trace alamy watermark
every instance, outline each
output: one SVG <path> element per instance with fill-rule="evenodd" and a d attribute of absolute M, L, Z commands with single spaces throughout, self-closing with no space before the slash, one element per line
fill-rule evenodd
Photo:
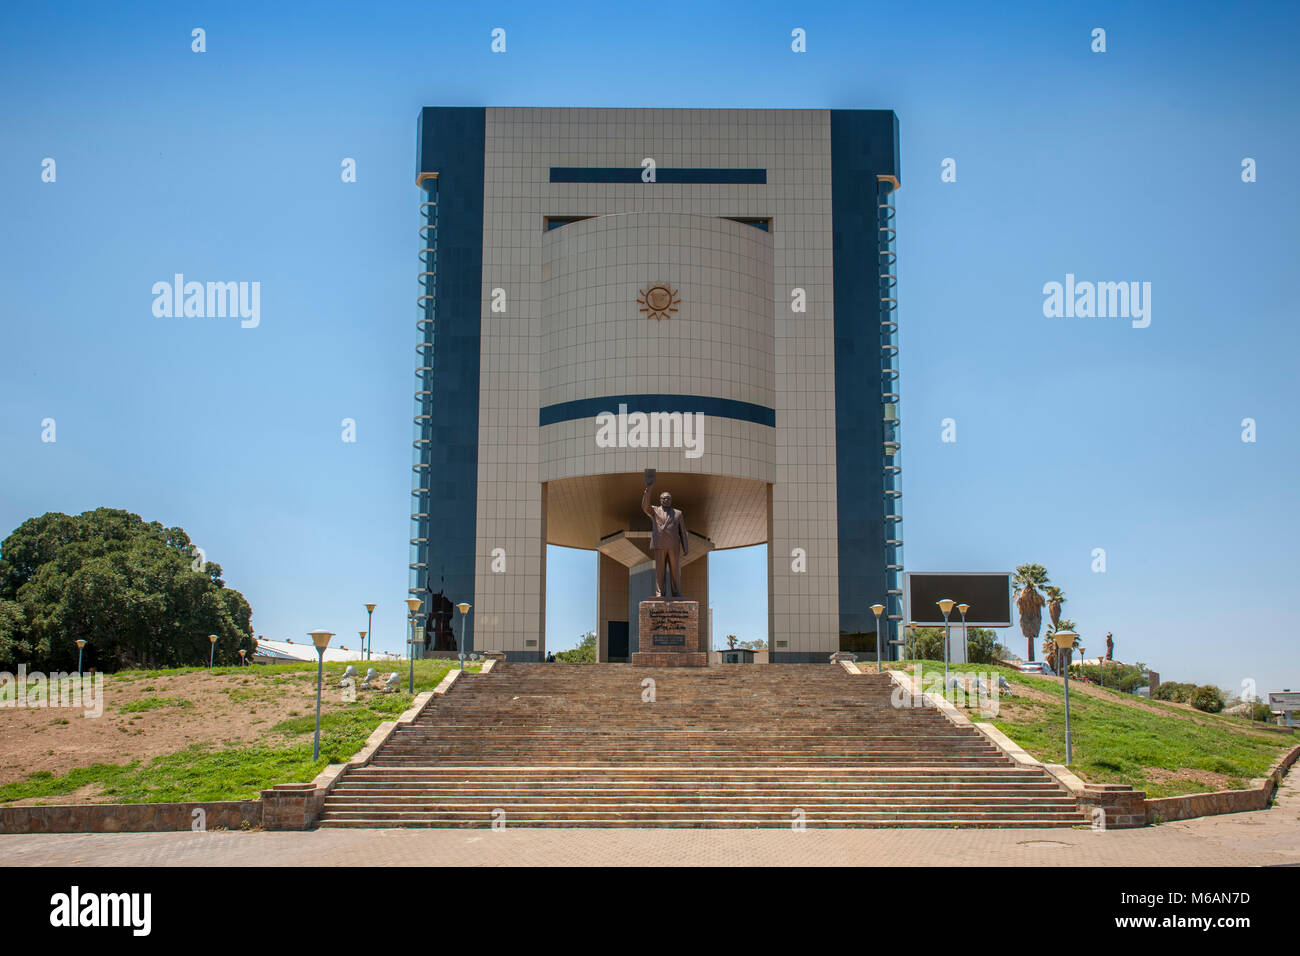
<path fill-rule="evenodd" d="M 619 404 L 617 413 L 601 412 L 596 415 L 596 445 L 601 448 L 682 448 L 686 459 L 698 459 L 704 454 L 704 413 L 662 412 L 628 412 L 627 404 Z"/>
<path fill-rule="evenodd" d="M 49 923 L 54 928 L 101 927 L 129 928 L 136 937 L 148 936 L 151 931 L 152 894 L 148 892 L 82 892 L 78 885 L 72 885 L 67 893 L 57 893 L 51 896 Z"/>
<path fill-rule="evenodd" d="M 103 715 L 104 676 L 100 673 L 88 676 L 64 672 L 45 673 L 38 671 L 28 672 L 25 664 L 19 664 L 17 674 L 0 670 L 0 708 L 82 708 L 85 717 L 97 718 Z"/>
<path fill-rule="evenodd" d="M 920 664 L 913 664 L 910 684 L 904 682 L 895 687 L 891 695 L 891 705 L 896 708 L 919 708 L 927 706 L 925 695 L 944 698 L 959 707 L 975 709 L 980 716 L 988 718 L 996 717 L 999 711 L 999 697 L 1000 689 L 997 672 L 980 672 L 954 671 L 949 676 L 946 689 L 943 673 L 936 673 L 927 679 L 924 675 Z"/>
<path fill-rule="evenodd" d="M 210 282 L 185 281 L 183 273 L 176 273 L 171 282 L 159 281 L 154 283 L 151 290 L 154 297 L 152 312 L 157 318 L 186 317 L 209 318 L 240 317 L 242 328 L 256 328 L 260 323 L 260 282 Z"/>
<path fill-rule="evenodd" d="M 1044 295 L 1043 312 L 1044 317 L 1064 317 L 1131 318 L 1132 328 L 1147 328 L 1151 321 L 1151 281 L 1109 282 L 1076 281 L 1075 274 L 1067 273 L 1064 282 L 1049 281 L 1041 288 Z"/>

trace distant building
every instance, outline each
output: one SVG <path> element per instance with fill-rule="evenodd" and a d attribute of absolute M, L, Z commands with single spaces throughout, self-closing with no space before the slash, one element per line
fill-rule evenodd
<path fill-rule="evenodd" d="M 318 652 L 310 641 L 299 643 L 291 640 L 281 641 L 259 638 L 252 661 L 261 664 L 276 664 L 300 662 L 316 662 Z M 364 659 L 361 650 L 347 650 L 340 646 L 327 648 L 324 653 L 324 662 L 357 662 Z M 394 660 L 399 659 L 398 655 L 387 652 L 372 653 L 373 660 Z"/>
<path fill-rule="evenodd" d="M 738 664 L 767 663 L 768 653 L 766 649 L 758 651 L 748 648 L 725 648 L 713 651 L 711 655 L 710 664 Z"/>

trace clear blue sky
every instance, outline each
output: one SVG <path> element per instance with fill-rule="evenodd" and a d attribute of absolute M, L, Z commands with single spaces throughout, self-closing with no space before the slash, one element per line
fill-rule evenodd
<path fill-rule="evenodd" d="M 1145 660 L 1169 679 L 1300 687 L 1295 637 L 1286 623 L 1297 598 L 1297 341 L 1295 284 L 1300 204 L 1296 4 L 943 4 L 571 5 L 315 4 L 295 12 L 264 4 L 6 4 L 0 16 L 0 355 L 0 535 L 31 515 L 114 505 L 187 530 L 253 605 L 257 632 L 283 638 L 323 625 L 355 640 L 366 600 L 377 600 L 376 646 L 401 650 L 406 582 L 418 196 L 413 180 L 416 112 L 424 105 L 787 107 L 893 108 L 900 115 L 903 185 L 898 201 L 906 556 L 909 569 L 1005 569 L 1030 560 L 1049 567 L 1091 652 L 1111 629 L 1120 658 Z M 173 275 L 261 282 L 261 324 L 153 317 L 151 285 Z M 1078 278 L 1152 283 L 1152 323 L 1043 317 L 1043 283 Z M 716 633 L 766 634 L 762 548 L 712 558 Z M 552 551 L 547 644 L 561 649 L 595 624 L 594 567 L 590 554 Z M 492 28 L 507 29 L 507 54 L 489 52 Z M 342 158 L 357 159 L 358 183 L 340 183 Z M 790 53 L 792 28 L 807 30 L 808 53 Z M 1090 52 L 1092 28 L 1106 29 L 1107 53 Z M 1241 182 L 1242 158 L 1257 160 L 1258 182 Z M 192 28 L 206 29 L 207 53 L 191 53 Z M 357 442 L 340 441 L 342 418 L 357 420 Z M 1244 417 L 1257 420 L 1258 442 L 1240 441 Z M 57 420 L 57 443 L 39 440 L 45 417 Z M 957 160 L 957 182 L 939 181 L 945 157 Z M 1107 573 L 1089 570 L 1096 547 L 1107 549 Z M 941 442 L 942 419 L 957 420 L 957 442 Z M 43 158 L 57 160 L 57 182 L 41 182 Z"/>

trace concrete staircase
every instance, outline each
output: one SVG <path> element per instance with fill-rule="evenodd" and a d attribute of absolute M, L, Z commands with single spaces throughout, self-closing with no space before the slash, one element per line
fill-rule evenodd
<path fill-rule="evenodd" d="M 809 827 L 1069 827 L 1087 822 L 1073 798 L 1043 770 L 1018 768 L 973 728 L 956 727 L 932 708 L 893 708 L 892 683 L 886 674 L 849 675 L 838 665 L 731 665 L 706 669 L 642 668 L 619 664 L 585 665 L 498 663 L 489 675 L 467 674 L 411 724 L 400 726 L 366 767 L 346 772 L 327 798 L 318 824 L 328 827 L 487 827 L 496 819 L 511 827 L 790 827 L 798 821 Z M 654 679 L 654 702 L 643 701 L 645 678 Z"/>

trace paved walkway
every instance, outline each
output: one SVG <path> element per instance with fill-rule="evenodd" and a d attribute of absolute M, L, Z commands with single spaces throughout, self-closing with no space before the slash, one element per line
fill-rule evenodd
<path fill-rule="evenodd" d="M 303 833 L 268 832 L 0 835 L 0 863 L 7 865 L 163 865 L 167 866 L 278 865 L 607 865 L 653 866 L 664 865 L 946 865 L 965 864 L 1055 866 L 1104 865 L 1213 866 L 1300 865 L 1300 793 L 1294 776 L 1289 776 L 1269 810 L 1195 819 L 1136 830 L 1093 831 L 1085 829 L 1004 830 L 942 829 L 844 830 L 547 829 L 465 830 L 372 830 L 326 829 Z"/>

